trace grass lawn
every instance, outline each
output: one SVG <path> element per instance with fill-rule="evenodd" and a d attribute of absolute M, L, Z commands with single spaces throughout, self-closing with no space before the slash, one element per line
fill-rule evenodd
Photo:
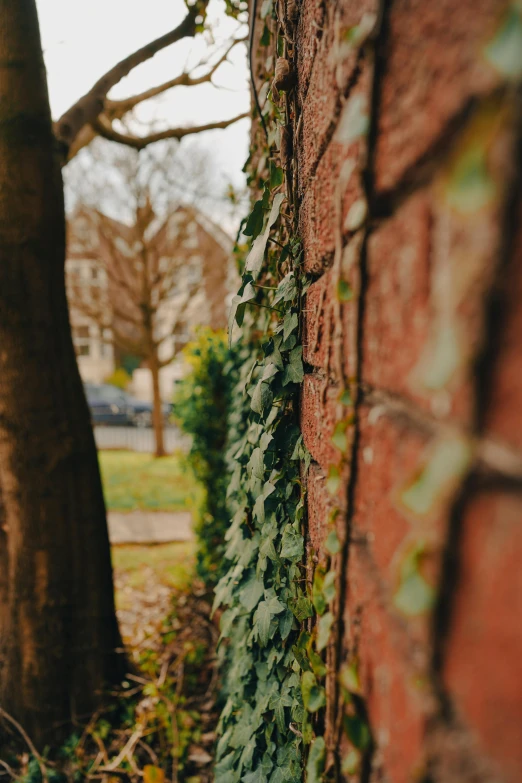
<path fill-rule="evenodd" d="M 167 457 L 156 459 L 150 455 L 129 451 L 108 450 L 98 452 L 106 502 L 108 510 L 121 511 L 146 510 L 151 511 L 177 511 L 192 510 L 197 506 L 200 491 L 189 469 L 184 466 L 184 455 L 179 452 Z"/>
<path fill-rule="evenodd" d="M 153 570 L 156 581 L 177 591 L 188 589 L 193 573 L 195 554 L 195 542 L 190 541 L 156 545 L 121 545 L 112 547 L 112 556 L 114 568 L 117 574 L 125 579 L 126 583 L 134 590 L 144 590 L 150 578 L 148 568 Z"/>

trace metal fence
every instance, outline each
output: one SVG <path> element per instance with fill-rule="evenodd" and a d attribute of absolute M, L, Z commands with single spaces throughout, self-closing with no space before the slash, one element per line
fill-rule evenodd
<path fill-rule="evenodd" d="M 153 454 L 155 448 L 154 430 L 148 428 L 96 426 L 94 432 L 97 448 L 101 450 L 106 449 L 122 449 Z M 179 449 L 187 451 L 190 445 L 190 439 L 183 435 L 177 427 L 167 427 L 164 431 L 164 443 L 166 451 L 170 453 Z"/>

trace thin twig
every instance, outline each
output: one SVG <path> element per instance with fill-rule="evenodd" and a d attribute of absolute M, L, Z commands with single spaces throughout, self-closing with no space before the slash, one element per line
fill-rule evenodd
<path fill-rule="evenodd" d="M 48 783 L 47 767 L 42 756 L 38 752 L 28 735 L 21 725 L 10 715 L 0 707 L 0 717 L 2 717 L 14 726 L 23 738 L 37 761 L 44 783 Z"/>

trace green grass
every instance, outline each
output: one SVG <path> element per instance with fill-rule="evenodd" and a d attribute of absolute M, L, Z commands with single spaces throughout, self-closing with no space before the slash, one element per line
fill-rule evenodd
<path fill-rule="evenodd" d="M 143 590 L 146 586 L 149 575 L 146 568 L 153 568 L 157 582 L 179 591 L 188 589 L 193 576 L 195 556 L 195 542 L 180 542 L 158 545 L 129 545 L 113 546 L 112 551 L 112 557 L 115 570 L 126 578 L 126 583 L 135 590 Z"/>
<path fill-rule="evenodd" d="M 201 491 L 191 473 L 190 469 L 185 466 L 183 454 L 179 452 L 167 457 L 157 459 L 148 454 L 117 450 L 99 452 L 99 459 L 107 508 L 114 511 L 132 511 L 136 510 L 157 511 L 176 511 L 193 510 L 197 507 Z"/>

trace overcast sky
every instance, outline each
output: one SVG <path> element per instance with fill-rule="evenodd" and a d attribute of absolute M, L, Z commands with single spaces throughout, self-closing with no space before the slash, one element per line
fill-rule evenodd
<path fill-rule="evenodd" d="M 55 119 L 89 89 L 102 74 L 122 58 L 177 25 L 187 11 L 183 0 L 149 0 L 137 2 L 130 0 L 37 0 L 43 47 L 47 70 L 52 113 Z M 230 56 L 231 64 L 223 64 L 215 76 L 215 82 L 227 89 L 218 90 L 209 85 L 188 88 L 178 87 L 158 99 L 142 105 L 138 116 L 140 120 L 162 124 L 189 125 L 225 119 L 247 110 L 249 106 L 248 76 L 245 44 L 239 44 Z M 200 59 L 208 50 L 204 42 L 188 39 L 175 44 L 135 70 L 109 94 L 113 97 L 124 97 L 165 81 Z M 245 119 L 225 130 L 210 131 L 197 136 L 199 146 L 211 151 L 218 173 L 219 188 L 225 189 L 227 180 L 238 186 L 245 182 L 241 170 L 247 157 L 249 120 Z M 211 0 L 209 12 L 216 43 L 224 42 L 232 35 L 245 35 L 236 22 L 225 17 L 223 0 Z"/>

